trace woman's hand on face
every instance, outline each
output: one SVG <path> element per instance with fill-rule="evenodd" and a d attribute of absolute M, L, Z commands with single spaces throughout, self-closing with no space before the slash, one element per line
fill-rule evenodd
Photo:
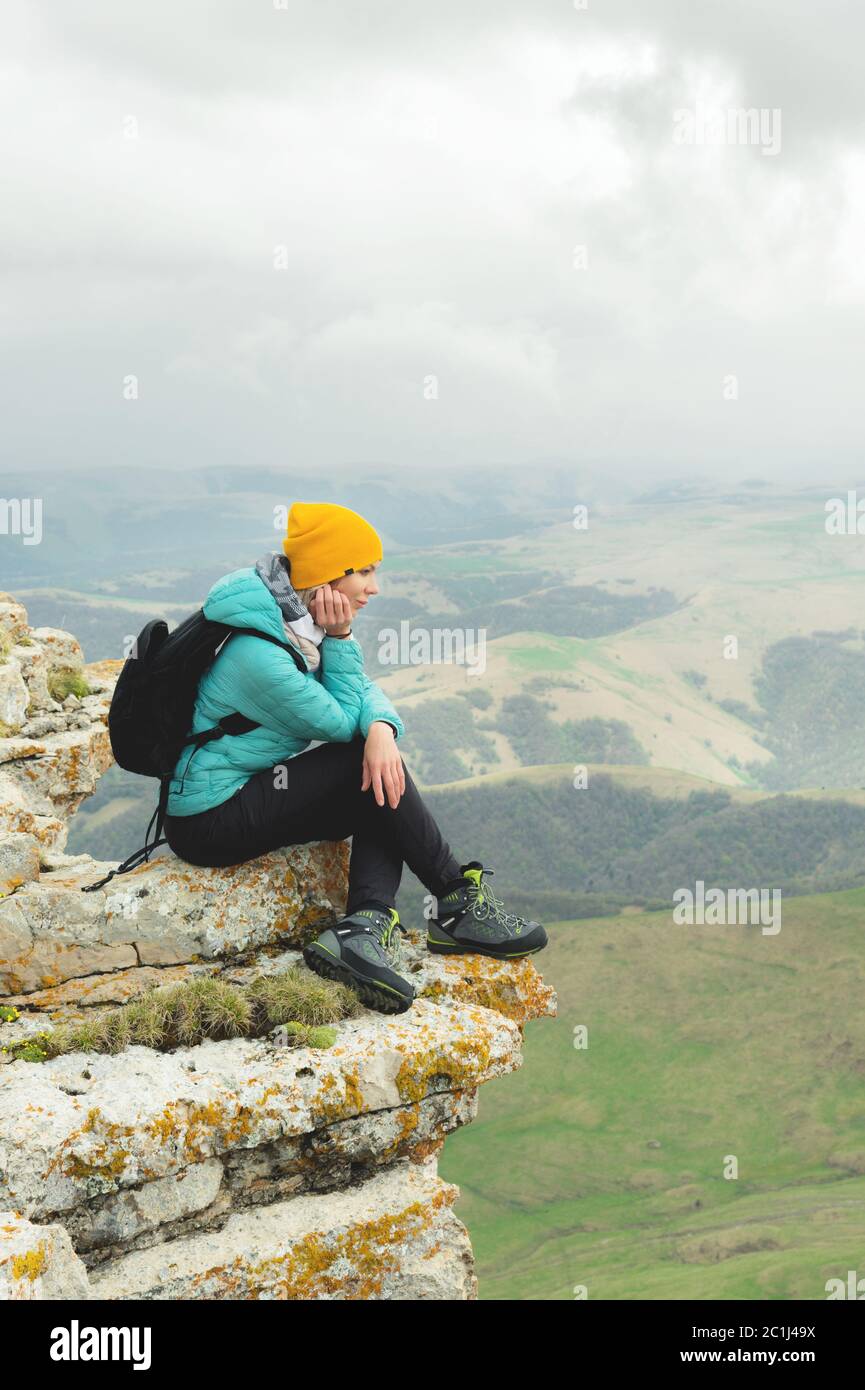
<path fill-rule="evenodd" d="M 352 614 L 350 599 L 343 592 L 335 589 L 329 584 L 323 584 L 317 588 L 316 592 L 310 601 L 309 610 L 314 622 L 328 633 L 337 635 L 348 632 L 351 626 Z"/>
<path fill-rule="evenodd" d="M 372 786 L 378 806 L 383 806 L 386 792 L 389 806 L 395 810 L 405 790 L 405 772 L 401 756 L 396 745 L 396 739 L 391 725 L 381 721 L 376 721 L 371 724 L 365 743 L 363 767 L 362 792 Z"/>

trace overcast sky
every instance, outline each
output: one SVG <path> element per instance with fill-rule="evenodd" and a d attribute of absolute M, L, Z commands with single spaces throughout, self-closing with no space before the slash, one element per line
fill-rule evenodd
<path fill-rule="evenodd" d="M 585 10 L 565 0 L 288 0 L 24 0 L 3 7 L 0 344 L 7 461 L 49 466 L 238 463 L 339 469 L 396 463 L 409 470 L 485 463 L 542 467 L 544 459 L 598 465 L 628 473 L 861 479 L 862 328 L 865 297 L 865 98 L 861 76 L 864 9 L 847 0 L 589 0 Z M 774 144 L 682 143 L 682 110 L 754 108 L 781 114 Z M 122 398 L 126 377 L 137 377 L 139 399 Z"/>

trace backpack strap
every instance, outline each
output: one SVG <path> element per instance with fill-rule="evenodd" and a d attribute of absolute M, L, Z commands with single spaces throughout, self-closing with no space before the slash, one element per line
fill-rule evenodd
<path fill-rule="evenodd" d="M 82 888 L 81 891 L 90 892 L 105 886 L 114 876 L 128 872 L 145 862 L 149 862 L 150 856 L 155 849 L 168 842 L 166 838 L 159 838 L 163 827 L 169 791 L 170 777 L 166 776 L 160 779 L 160 791 L 158 805 L 147 827 L 144 846 L 132 855 L 100 881 Z M 150 835 L 155 820 L 156 824 L 154 843 L 150 843 Z"/>

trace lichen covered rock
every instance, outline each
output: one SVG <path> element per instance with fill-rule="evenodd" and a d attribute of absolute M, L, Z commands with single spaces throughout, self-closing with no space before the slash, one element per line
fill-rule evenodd
<path fill-rule="evenodd" d="M 35 1225 L 15 1211 L 0 1211 L 0 1301 L 40 1300 L 82 1300 L 91 1298 L 90 1284 L 85 1267 L 74 1252 L 69 1235 L 61 1225 Z"/>
<path fill-rule="evenodd" d="M 470 1006 L 455 1009 L 418 1001 L 405 1015 L 387 1019 L 368 1012 L 338 1025 L 338 1042 L 325 1052 L 279 1048 L 265 1038 L 206 1043 L 165 1053 L 135 1045 L 116 1055 L 73 1053 L 37 1065 L 20 1061 L 5 1068 L 0 1081 L 0 1202 L 42 1220 L 75 1209 L 91 1199 L 181 1172 L 186 1166 L 239 1149 L 251 1149 L 287 1136 L 308 1135 L 321 1128 L 369 1112 L 414 1105 L 436 1091 L 462 1092 L 520 1066 L 520 1032 L 515 1024 L 490 1010 Z"/>
<path fill-rule="evenodd" d="M 345 909 L 348 846 L 329 842 L 292 847 L 228 869 L 197 869 L 160 849 L 159 858 L 109 882 L 105 887 L 88 894 L 80 889 L 99 880 L 101 867 L 84 855 L 68 866 L 43 872 L 37 881 L 22 882 L 12 896 L 0 901 L 0 936 L 5 931 L 16 948 L 0 956 L 0 997 L 45 990 L 62 982 L 148 963 L 160 964 L 237 956 L 253 948 L 299 946 Z"/>
<path fill-rule="evenodd" d="M 173 1241 L 171 1245 L 129 1254 L 92 1278 L 93 1296 L 104 1299 L 280 1299 L 436 1300 L 474 1297 L 477 1288 L 468 1233 L 450 1209 L 459 1189 L 438 1179 L 432 1163 L 417 1166 L 403 1160 L 359 1187 L 321 1197 L 310 1195 L 233 1215 L 217 1234 L 199 1234 Z"/>

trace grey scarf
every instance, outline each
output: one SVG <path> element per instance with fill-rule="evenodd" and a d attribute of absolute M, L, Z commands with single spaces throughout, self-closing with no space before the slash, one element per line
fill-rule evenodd
<path fill-rule="evenodd" d="M 320 661 L 319 647 L 325 632 L 312 618 L 303 599 L 311 592 L 306 589 L 301 596 L 295 589 L 290 578 L 290 566 L 286 556 L 278 552 L 266 552 L 256 563 L 254 568 L 279 605 L 286 631 L 300 647 L 311 670 L 315 669 Z"/>

